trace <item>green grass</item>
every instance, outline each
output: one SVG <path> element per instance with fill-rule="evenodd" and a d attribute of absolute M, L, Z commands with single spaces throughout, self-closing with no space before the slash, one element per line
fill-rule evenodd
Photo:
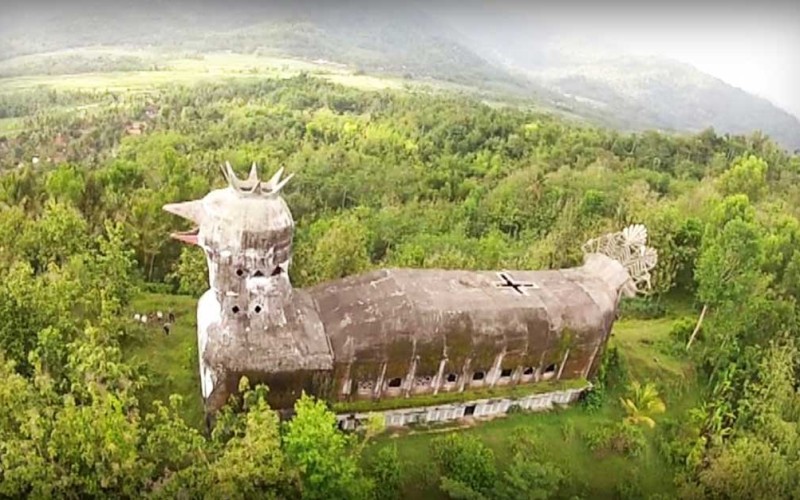
<path fill-rule="evenodd" d="M 622 418 L 621 410 L 606 408 L 602 413 L 590 414 L 576 407 L 568 409 L 539 413 L 526 413 L 510 415 L 470 427 L 451 430 L 477 437 L 494 452 L 497 469 L 502 471 L 511 460 L 511 448 L 515 438 L 515 431 L 522 430 L 528 435 L 535 436 L 543 454 L 530 459 L 551 461 L 559 465 L 575 481 L 592 493 L 582 498 L 613 498 L 617 483 L 625 477 L 624 472 L 633 468 L 637 469 L 643 491 L 649 494 L 660 492 L 669 493 L 674 489 L 666 466 L 650 442 L 643 455 L 634 459 L 615 455 L 602 456 L 590 451 L 582 436 L 601 423 L 616 421 Z M 403 498 L 447 498 L 439 491 L 437 474 L 430 458 L 430 442 L 442 431 L 420 432 L 403 430 L 381 437 L 367 447 L 363 458 L 366 464 L 381 447 L 396 443 L 404 478 Z M 569 433 L 565 432 L 565 425 L 572 429 Z"/>
<path fill-rule="evenodd" d="M 667 314 L 664 318 L 649 320 L 629 320 L 619 321 L 615 324 L 609 346 L 617 347 L 625 360 L 632 378 L 636 380 L 654 382 L 665 397 L 667 403 L 682 408 L 690 407 L 698 398 L 695 375 L 692 365 L 686 358 L 682 346 L 669 337 L 673 324 L 677 319 L 688 316 L 694 318 L 696 313 L 685 300 L 673 299 L 667 301 Z"/>
<path fill-rule="evenodd" d="M 148 393 L 152 399 L 167 402 L 171 394 L 180 394 L 183 399 L 181 413 L 190 425 L 201 428 L 204 423 L 202 401 L 199 380 L 196 340 L 197 336 L 196 309 L 197 297 L 154 294 L 142 294 L 133 301 L 130 312 L 131 318 L 134 313 L 154 313 L 161 310 L 165 315 L 171 310 L 175 315 L 176 320 L 171 329 L 170 335 L 165 335 L 160 324 L 151 322 L 144 326 L 144 336 L 123 346 L 125 356 L 132 362 L 145 364 L 152 375 L 150 382 L 153 384 Z"/>

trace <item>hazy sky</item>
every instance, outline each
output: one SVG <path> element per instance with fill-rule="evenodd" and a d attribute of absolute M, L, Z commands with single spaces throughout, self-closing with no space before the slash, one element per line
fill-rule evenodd
<path fill-rule="evenodd" d="M 789 2 L 756 2 L 742 3 L 730 2 L 713 5 L 699 1 L 692 3 L 663 2 L 655 6 L 639 3 L 634 5 L 598 2 L 592 5 L 577 3 L 558 6 L 519 2 L 507 5 L 518 19 L 528 18 L 552 27 L 557 31 L 566 30 L 619 46 L 632 53 L 661 55 L 688 63 L 735 86 L 765 98 L 800 117 L 800 1 Z M 493 6 L 493 2 L 486 0 L 483 6 Z"/>

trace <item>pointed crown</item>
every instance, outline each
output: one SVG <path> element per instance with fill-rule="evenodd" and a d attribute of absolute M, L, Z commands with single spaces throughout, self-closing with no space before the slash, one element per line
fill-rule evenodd
<path fill-rule="evenodd" d="M 240 194 L 247 195 L 252 195 L 271 196 L 277 194 L 295 174 L 290 174 L 281 180 L 285 167 L 281 167 L 268 181 L 264 182 L 258 178 L 257 165 L 253 163 L 248 177 L 241 181 L 236 175 L 229 162 L 226 162 L 224 167 L 222 167 L 222 172 L 230 187 Z"/>
<path fill-rule="evenodd" d="M 163 205 L 164 210 L 193 222 L 196 227 L 189 231 L 174 233 L 170 236 L 188 243 L 197 244 L 198 228 L 212 213 L 227 212 L 229 217 L 239 221 L 247 219 L 250 227 L 261 227 L 289 226 L 293 225 L 293 220 L 284 200 L 280 196 L 276 196 L 294 174 L 281 179 L 284 169 L 280 168 L 266 183 L 258 178 L 257 167 L 253 164 L 248 177 L 242 181 L 236 176 L 230 164 L 226 162 L 222 169 L 223 174 L 233 192 L 227 189 L 215 189 L 201 199 Z M 238 196 L 242 202 L 257 202 L 262 201 L 266 204 L 260 208 L 262 215 L 266 209 L 266 217 L 248 217 L 247 212 L 253 208 L 245 208 L 235 202 Z M 245 211 L 231 215 L 231 210 Z"/>

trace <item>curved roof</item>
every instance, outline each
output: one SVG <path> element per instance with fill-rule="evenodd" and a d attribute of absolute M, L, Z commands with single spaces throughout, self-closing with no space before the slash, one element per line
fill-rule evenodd
<path fill-rule="evenodd" d="M 325 283 L 309 289 L 329 338 L 337 361 L 353 359 L 357 353 L 376 350 L 386 356 L 385 347 L 399 340 L 409 340 L 415 344 L 442 341 L 450 334 L 468 334 L 473 345 L 485 343 L 495 344 L 518 340 L 540 344 L 552 341 L 552 337 L 565 328 L 572 330 L 579 343 L 591 340 L 607 325 L 608 317 L 614 313 L 617 293 L 615 288 L 582 267 L 564 270 L 495 272 L 489 271 L 403 269 L 384 269 Z"/>

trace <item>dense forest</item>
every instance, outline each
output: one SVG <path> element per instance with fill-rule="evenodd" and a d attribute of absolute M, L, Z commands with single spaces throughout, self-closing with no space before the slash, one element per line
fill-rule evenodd
<path fill-rule="evenodd" d="M 130 302 L 140 293 L 197 295 L 208 286 L 203 252 L 168 239 L 183 223 L 161 210 L 162 204 L 200 197 L 223 182 L 218 166 L 229 160 L 241 174 L 255 161 L 265 177 L 281 165 L 296 176 L 284 190 L 297 224 L 291 279 L 299 287 L 377 267 L 541 269 L 579 264 L 584 240 L 642 222 L 660 255 L 651 296 L 624 303 L 623 316 L 662 318 L 669 303 L 682 303 L 690 313 L 674 322 L 662 352 L 691 364 L 694 399 L 682 388 L 636 376 L 614 348 L 608 351 L 593 390 L 575 411 L 592 418 L 593 431 L 583 437 L 587 454 L 636 457 L 652 446 L 672 489 L 648 498 L 800 498 L 800 363 L 797 301 L 800 293 L 800 161 L 762 135 L 724 136 L 709 130 L 695 135 L 629 134 L 574 124 L 554 117 L 449 94 L 354 90 L 302 75 L 294 78 L 165 88 L 140 93 L 31 91 L 0 94 L 0 118 L 19 118 L 23 130 L 0 138 L 0 321 L 0 497 L 140 497 L 397 498 L 413 478 L 393 443 L 374 446 L 383 428 L 379 418 L 357 434 L 342 434 L 325 403 L 306 397 L 297 402 L 295 419 L 283 423 L 265 402 L 265 387 L 250 387 L 224 411 L 210 434 L 196 427 L 180 411 L 181 394 L 162 402 L 153 399 L 154 372 L 125 358 L 125 346 L 146 336 L 141 324 L 131 321 Z M 576 472 L 552 460 L 533 435 L 516 434 L 507 460 L 497 461 L 486 443 L 472 435 L 442 433 L 431 439 L 428 448 L 440 494 L 453 498 L 594 498 L 593 485 L 574 480 Z M 636 470 L 619 472 L 618 498 L 645 498 Z"/>

